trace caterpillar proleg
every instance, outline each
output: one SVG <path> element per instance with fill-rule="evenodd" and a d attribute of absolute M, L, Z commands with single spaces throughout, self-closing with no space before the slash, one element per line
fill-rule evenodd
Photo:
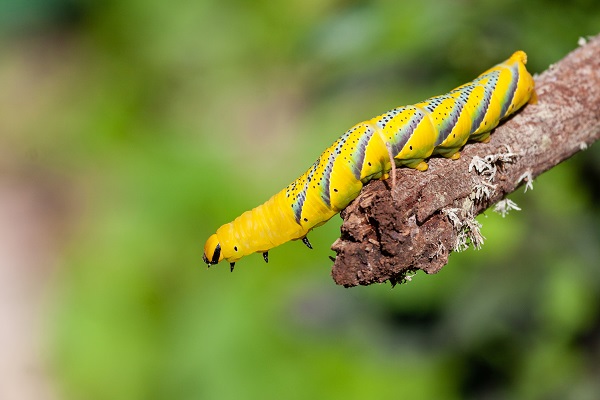
<path fill-rule="evenodd" d="M 301 239 L 307 247 L 312 248 L 306 236 L 310 230 L 323 224 L 347 206 L 360 192 L 364 184 L 373 179 L 388 179 L 391 168 L 404 166 L 424 171 L 429 167 L 425 160 L 434 154 L 455 160 L 460 157 L 459 151 L 468 140 L 485 141 L 500 121 L 513 113 L 535 98 L 533 78 L 526 69 L 527 55 L 522 51 L 517 51 L 507 60 L 489 69 L 470 82 L 460 86 L 443 95 L 433 97 L 413 105 L 398 107 L 369 120 L 358 123 L 347 131 L 328 148 L 305 173 L 263 204 L 244 213 L 233 221 L 222 226 L 208 239 L 204 247 L 203 259 L 209 266 L 225 260 L 233 267 L 236 261 L 245 256 L 256 252 L 263 253 L 264 259 L 268 262 L 268 250 L 289 241 Z"/>

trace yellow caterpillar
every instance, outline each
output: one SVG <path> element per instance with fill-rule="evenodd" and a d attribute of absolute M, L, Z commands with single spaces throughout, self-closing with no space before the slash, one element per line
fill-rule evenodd
<path fill-rule="evenodd" d="M 369 120 L 358 123 L 341 136 L 332 146 L 325 150 L 308 171 L 263 204 L 244 213 L 233 221 L 222 226 L 205 242 L 203 260 L 210 266 L 224 260 L 229 261 L 232 271 L 236 260 L 255 252 L 262 253 L 268 263 L 268 250 L 288 241 L 301 239 L 308 247 L 312 248 L 306 236 L 310 230 L 325 223 L 357 197 L 364 184 L 373 179 L 388 179 L 391 168 L 405 166 L 424 171 L 429 167 L 424 160 L 433 154 L 453 159 L 459 159 L 459 150 L 468 140 L 487 141 L 491 131 L 502 120 L 522 107 L 535 96 L 533 79 L 525 66 L 528 56 L 522 51 L 517 51 L 507 60 L 491 68 L 472 81 L 456 88 L 447 94 L 433 97 L 414 105 L 398 107 Z"/>

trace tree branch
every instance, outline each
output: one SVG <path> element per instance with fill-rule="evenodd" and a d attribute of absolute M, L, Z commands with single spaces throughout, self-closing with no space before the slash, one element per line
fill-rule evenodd
<path fill-rule="evenodd" d="M 337 254 L 332 271 L 334 282 L 345 287 L 390 281 L 393 285 L 405 279 L 409 273 L 420 269 L 429 274 L 438 272 L 447 262 L 450 251 L 463 249 L 470 243 L 476 247 L 480 245 L 479 225 L 473 218 L 492 205 L 501 201 L 497 207 L 509 208 L 511 204 L 504 197 L 532 179 L 587 147 L 600 138 L 600 34 L 565 57 L 535 79 L 538 102 L 527 106 L 513 118 L 499 126 L 492 135 L 489 143 L 468 144 L 457 161 L 432 157 L 427 173 L 405 168 L 396 170 L 396 187 L 391 191 L 391 180 L 370 182 L 361 193 L 342 213 L 341 237 L 331 247 Z"/>

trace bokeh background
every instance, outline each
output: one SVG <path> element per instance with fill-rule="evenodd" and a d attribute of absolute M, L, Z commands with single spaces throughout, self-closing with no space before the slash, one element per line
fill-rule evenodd
<path fill-rule="evenodd" d="M 534 190 L 510 196 L 523 209 L 504 218 L 490 211 L 479 217 L 487 240 L 482 250 L 453 254 L 448 265 L 437 275 L 417 274 L 410 283 L 391 289 L 389 284 L 349 289 L 335 286 L 330 277 L 329 247 L 339 234 L 339 217 L 311 233 L 312 252 L 296 241 L 271 250 L 269 265 L 257 254 L 239 262 L 233 275 L 225 263 L 207 270 L 201 259 L 203 242 L 217 227 L 267 199 L 302 173 L 326 147 L 353 124 L 401 104 L 410 104 L 462 84 L 520 48 L 529 53 L 529 70 L 539 73 L 576 47 L 579 38 L 600 33 L 600 7 L 596 0 L 554 1 L 292 1 L 20 0 L 0 1 L 0 399 L 363 399 L 367 398 L 454 399 L 595 399 L 600 391 L 600 153 L 597 144 L 535 180 Z"/>

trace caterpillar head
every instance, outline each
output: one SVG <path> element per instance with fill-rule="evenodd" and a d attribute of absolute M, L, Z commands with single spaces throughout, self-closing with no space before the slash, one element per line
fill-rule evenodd
<path fill-rule="evenodd" d="M 224 258 L 221 250 L 221 246 L 218 238 L 216 234 L 212 234 L 208 239 L 204 247 L 203 261 L 210 266 L 219 263 Z"/>

